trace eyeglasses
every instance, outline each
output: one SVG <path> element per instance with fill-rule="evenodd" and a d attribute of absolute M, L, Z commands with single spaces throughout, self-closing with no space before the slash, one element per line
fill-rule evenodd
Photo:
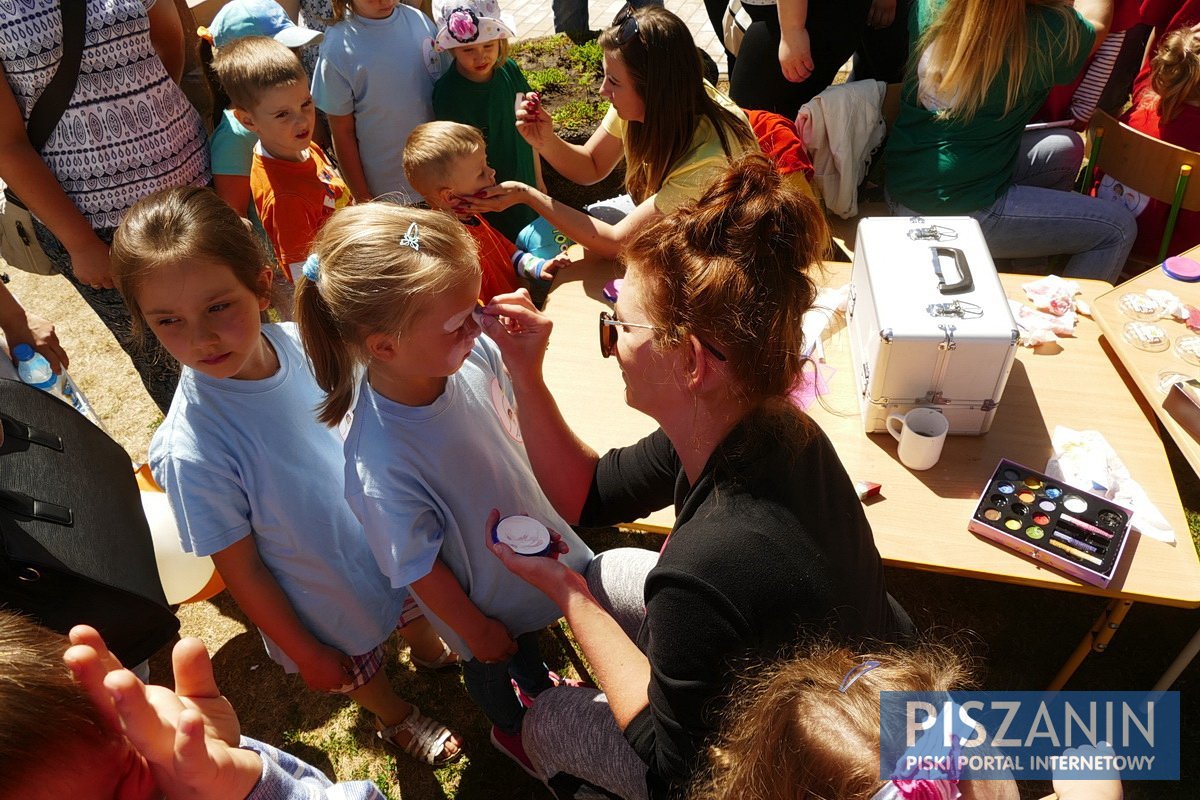
<path fill-rule="evenodd" d="M 614 35 L 615 45 L 620 48 L 635 37 L 640 37 L 640 30 L 638 22 L 634 14 L 634 8 L 630 3 L 626 3 L 614 18 L 611 26 L 617 29 Z"/>
<path fill-rule="evenodd" d="M 601 354 L 605 358 L 610 357 L 615 350 L 618 338 L 619 327 L 639 328 L 651 330 L 660 330 L 658 326 L 641 323 L 633 323 L 620 320 L 608 312 L 602 311 L 599 316 L 599 338 Z M 725 355 L 703 339 L 699 339 L 702 346 L 719 361 L 726 361 Z"/>

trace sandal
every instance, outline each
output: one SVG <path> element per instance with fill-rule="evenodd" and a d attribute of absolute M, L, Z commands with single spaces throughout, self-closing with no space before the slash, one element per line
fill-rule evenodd
<path fill-rule="evenodd" d="M 460 742 L 458 751 L 447 755 L 445 745 L 455 735 L 446 726 L 422 714 L 419 708 L 413 703 L 411 712 L 407 718 L 396 725 L 384 726 L 377 716 L 375 720 L 376 734 L 384 749 L 395 755 L 404 755 L 434 767 L 442 767 L 459 759 L 464 753 Z M 409 733 L 410 737 L 408 744 L 403 746 L 394 741 L 394 737 L 402 733 Z"/>
<path fill-rule="evenodd" d="M 440 671 L 460 664 L 461 660 L 457 654 L 451 650 L 448 644 L 442 641 L 442 652 L 437 658 L 430 660 L 421 659 L 414 655 L 410 648 L 409 659 L 416 668 L 432 672 Z"/>

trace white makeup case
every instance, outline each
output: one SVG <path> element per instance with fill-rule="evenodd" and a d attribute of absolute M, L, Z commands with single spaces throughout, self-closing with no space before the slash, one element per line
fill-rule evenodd
<path fill-rule="evenodd" d="M 968 217 L 877 217 L 859 221 L 848 305 L 848 323 L 855 376 L 866 433 L 884 431 L 886 416 L 920 406 L 936 407 L 948 418 L 951 434 L 981 434 L 987 432 L 996 412 L 1016 353 L 1018 329 L 977 221 Z"/>

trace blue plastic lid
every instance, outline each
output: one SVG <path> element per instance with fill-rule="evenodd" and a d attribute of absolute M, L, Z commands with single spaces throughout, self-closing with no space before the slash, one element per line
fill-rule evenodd
<path fill-rule="evenodd" d="M 13 347 L 12 354 L 18 361 L 26 361 L 30 360 L 35 356 L 35 352 L 29 344 L 25 343 L 21 343 Z"/>

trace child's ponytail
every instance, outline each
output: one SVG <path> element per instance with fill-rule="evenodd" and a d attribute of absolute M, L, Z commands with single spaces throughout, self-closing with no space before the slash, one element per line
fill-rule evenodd
<path fill-rule="evenodd" d="M 336 321 L 321 296 L 317 280 L 307 278 L 299 282 L 295 296 L 295 317 L 300 329 L 302 341 L 312 365 L 317 384 L 327 395 L 318 408 L 317 420 L 328 426 L 335 426 L 350 409 L 355 389 L 357 357 L 340 335 Z M 310 256 L 308 272 L 314 272 L 317 256 Z"/>
<path fill-rule="evenodd" d="M 380 201 L 346 207 L 333 215 L 319 232 L 296 292 L 295 311 L 303 343 L 313 366 L 317 383 L 328 395 L 318 410 L 318 421 L 331 426 L 338 424 L 351 406 L 358 378 L 357 367 L 368 360 L 366 338 L 376 333 L 403 335 L 428 298 L 458 287 L 480 276 L 476 243 L 458 220 L 443 212 L 418 209 Z"/>

